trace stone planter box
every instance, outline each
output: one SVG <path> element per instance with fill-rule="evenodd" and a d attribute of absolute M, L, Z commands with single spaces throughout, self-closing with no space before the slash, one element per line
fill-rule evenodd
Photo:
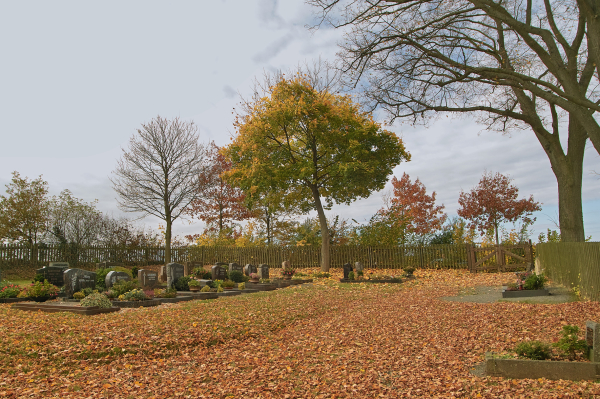
<path fill-rule="evenodd" d="M 542 296 L 546 296 L 551 295 L 547 289 L 531 290 L 519 290 L 509 291 L 504 288 L 502 292 L 502 298 L 520 298 L 527 297 Z"/>
<path fill-rule="evenodd" d="M 269 291 L 274 290 L 278 287 L 274 284 L 262 283 L 251 283 L 249 282 L 245 284 L 248 289 L 250 289 L 262 291 Z"/>
<path fill-rule="evenodd" d="M 116 306 L 123 308 L 131 308 L 148 307 L 152 307 L 160 305 L 162 302 L 158 300 L 154 300 L 132 301 L 113 301 L 113 305 Z"/>
<path fill-rule="evenodd" d="M 19 303 L 12 305 L 12 308 L 27 311 L 40 311 L 49 313 L 62 312 L 68 312 L 85 315 L 91 315 L 109 313 L 120 311 L 120 307 L 103 308 L 95 307 L 83 307 L 75 304 L 54 302 L 55 303 Z"/>
<path fill-rule="evenodd" d="M 157 300 L 161 302 L 162 303 L 176 303 L 185 301 L 189 301 L 194 299 L 194 297 L 190 296 L 177 296 L 179 297 L 171 298 L 154 298 L 154 300 Z"/>
<path fill-rule="evenodd" d="M 595 380 L 600 378 L 600 363 L 594 362 L 576 362 L 558 361 L 540 360 L 506 359 L 494 358 L 489 352 L 486 356 L 485 371 L 487 376 L 521 379 L 533 379 L 544 378 L 552 380 L 556 380 L 560 379 L 577 381 L 578 380 Z"/>
<path fill-rule="evenodd" d="M 0 304 L 5 303 L 13 303 L 29 301 L 31 300 L 28 298 L 0 298 Z"/>
<path fill-rule="evenodd" d="M 386 283 L 397 284 L 402 283 L 402 279 L 392 280 L 388 279 L 384 280 L 351 280 L 343 279 L 344 278 L 340 279 L 340 282 L 345 283 Z"/>
<path fill-rule="evenodd" d="M 272 282 L 271 284 L 278 288 L 283 288 L 288 287 L 292 285 L 291 280 L 272 280 Z"/>

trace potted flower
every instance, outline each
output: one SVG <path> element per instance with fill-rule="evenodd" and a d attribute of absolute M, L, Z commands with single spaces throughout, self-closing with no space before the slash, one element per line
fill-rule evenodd
<path fill-rule="evenodd" d="M 223 282 L 221 286 L 225 289 L 227 289 L 229 290 L 234 288 L 236 283 L 231 280 L 227 280 Z"/>
<path fill-rule="evenodd" d="M 36 281 L 38 282 L 33 283 L 26 289 L 28 297 L 37 302 L 44 302 L 50 299 L 53 299 L 57 297 L 59 288 L 48 282 L 48 279 L 43 282 Z"/>
<path fill-rule="evenodd" d="M 200 290 L 200 285 L 201 285 L 199 281 L 194 279 L 191 279 L 188 283 L 189 289 L 190 291 L 195 292 L 196 292 Z"/>
<path fill-rule="evenodd" d="M 290 280 L 295 273 L 295 270 L 291 270 L 287 269 L 289 270 L 283 270 L 282 273 L 284 279 L 289 280 Z"/>
<path fill-rule="evenodd" d="M 249 281 L 252 283 L 258 283 L 259 281 L 259 275 L 256 273 L 252 273 L 249 275 L 250 279 Z"/>

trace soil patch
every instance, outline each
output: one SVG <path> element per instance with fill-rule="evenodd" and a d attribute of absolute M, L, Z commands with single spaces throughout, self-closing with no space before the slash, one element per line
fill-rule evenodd
<path fill-rule="evenodd" d="M 568 289 L 559 285 L 547 285 L 550 296 L 545 296 L 518 298 L 502 298 L 502 286 L 479 286 L 466 288 L 458 292 L 456 296 L 445 297 L 439 298 L 447 301 L 481 303 L 506 302 L 516 302 L 536 304 L 552 304 L 578 301 L 578 297 Z"/>

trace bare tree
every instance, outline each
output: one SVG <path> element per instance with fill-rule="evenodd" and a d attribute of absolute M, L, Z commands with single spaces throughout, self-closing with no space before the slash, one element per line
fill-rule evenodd
<path fill-rule="evenodd" d="M 563 241 L 584 241 L 584 233 L 581 200 L 582 165 L 587 137 L 600 153 L 600 128 L 595 115 L 600 111 L 598 85 L 600 29 L 591 10 L 598 8 L 598 0 L 458 0 L 454 1 L 440 0 L 309 0 L 322 10 L 321 17 L 336 27 L 349 28 L 340 53 L 341 67 L 347 84 L 353 88 L 361 86 L 372 107 L 382 107 L 389 113 L 391 121 L 408 116 L 414 122 L 426 121 L 433 112 L 473 112 L 490 128 L 505 132 L 515 128 L 531 128 L 549 158 L 558 183 L 560 228 Z M 561 130 L 568 135 L 568 151 L 563 148 L 560 138 Z M 559 128 L 564 122 L 568 129 Z"/>
<path fill-rule="evenodd" d="M 171 238 L 172 224 L 196 197 L 198 191 L 197 182 L 202 166 L 204 148 L 198 141 L 197 129 L 193 122 L 184 122 L 176 118 L 170 121 L 159 116 L 143 126 L 130 140 L 128 152 L 123 148 L 123 156 L 119 161 L 111 179 L 114 188 L 120 198 L 118 207 L 127 212 L 141 212 L 145 215 L 154 215 L 164 220 L 166 225 L 165 238 L 165 263 L 171 262 Z"/>

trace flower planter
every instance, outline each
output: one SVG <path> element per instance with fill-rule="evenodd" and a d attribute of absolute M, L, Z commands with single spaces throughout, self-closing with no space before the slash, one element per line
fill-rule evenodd
<path fill-rule="evenodd" d="M 551 295 L 547 289 L 531 290 L 507 290 L 505 287 L 502 292 L 502 298 L 520 298 L 527 297 L 542 296 L 546 296 Z"/>
<path fill-rule="evenodd" d="M 485 370 L 487 376 L 521 379 L 533 379 L 544 378 L 554 380 L 560 379 L 577 381 L 578 380 L 595 380 L 600 378 L 600 363 L 594 362 L 577 362 L 538 360 L 512 359 L 505 359 L 495 358 L 491 353 L 486 354 Z"/>

